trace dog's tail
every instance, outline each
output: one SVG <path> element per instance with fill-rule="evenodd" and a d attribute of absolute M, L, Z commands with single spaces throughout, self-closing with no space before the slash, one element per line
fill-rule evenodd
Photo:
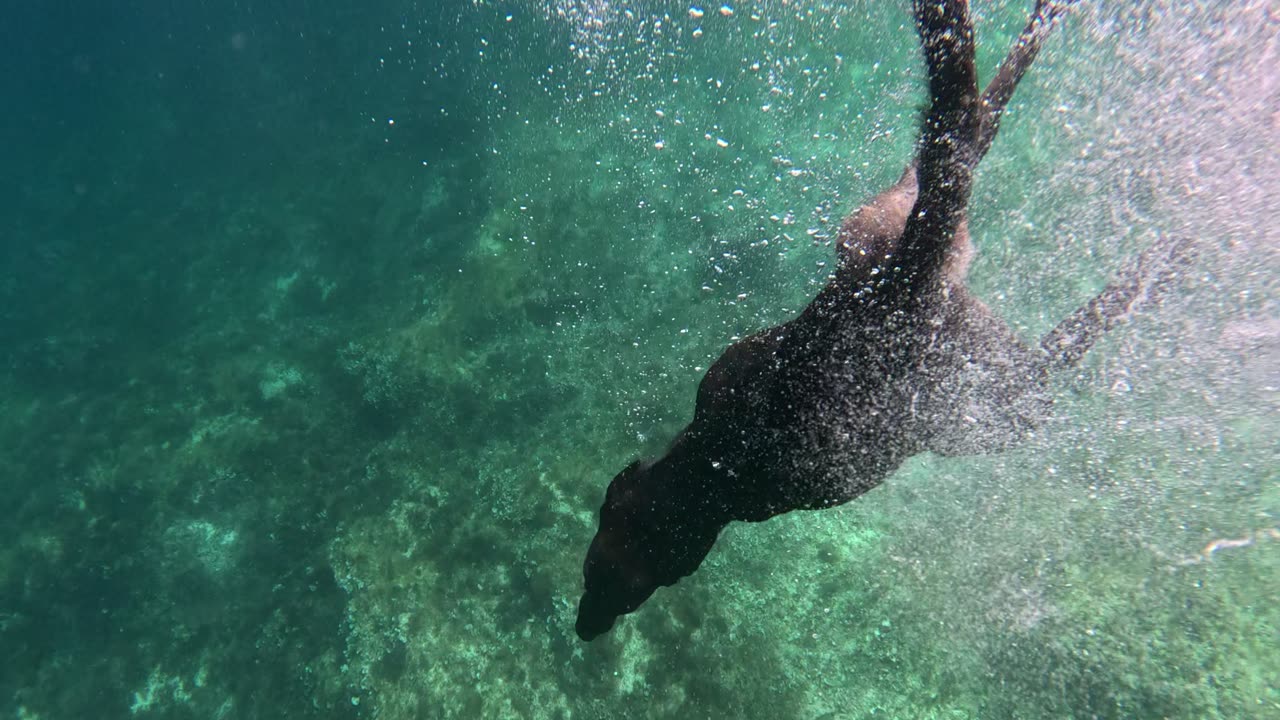
<path fill-rule="evenodd" d="M 985 156 L 998 132 L 1003 113 L 1019 82 L 1031 66 L 1059 16 L 1078 0 L 1038 0 L 1029 20 L 983 93 L 981 100 L 983 112 L 979 135 L 975 148 L 975 164 Z"/>

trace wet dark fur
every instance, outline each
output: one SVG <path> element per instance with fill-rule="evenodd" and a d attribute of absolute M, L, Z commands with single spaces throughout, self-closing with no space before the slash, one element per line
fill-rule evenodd
<path fill-rule="evenodd" d="M 575 630 L 586 641 L 607 632 L 619 616 L 636 610 L 655 590 L 695 571 L 725 525 L 734 520 L 761 521 L 792 510 L 825 508 L 848 502 L 879 484 L 911 456 L 928 450 L 945 455 L 992 452 L 1018 442 L 1045 417 L 1050 401 L 1046 388 L 1052 369 L 1075 362 L 1140 295 L 1141 269 L 1134 269 L 1050 333 L 1037 348 L 1024 343 L 963 285 L 970 249 L 965 217 L 973 170 L 995 136 L 1003 109 L 1065 3 L 1039 2 L 1027 26 L 983 95 L 978 94 L 968 3 L 958 0 L 916 1 L 915 13 L 928 68 L 930 98 L 915 159 L 895 185 L 846 218 L 839 233 L 840 267 L 831 281 L 797 318 L 732 344 L 708 371 L 699 388 L 695 416 L 660 459 L 633 462 L 610 482 L 584 568 L 585 586 Z"/>

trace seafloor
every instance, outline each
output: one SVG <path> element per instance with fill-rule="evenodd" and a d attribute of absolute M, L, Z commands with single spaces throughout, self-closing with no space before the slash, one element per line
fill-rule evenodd
<path fill-rule="evenodd" d="M 1007 454 L 963 459 L 918 456 L 880 488 L 843 508 L 730 527 L 702 569 L 589 645 L 572 632 L 582 559 L 605 483 L 634 455 L 657 452 L 689 418 L 700 373 L 732 337 L 784 320 L 810 299 L 834 260 L 829 237 L 840 214 L 896 176 L 909 155 L 923 89 L 907 2 L 772 0 L 714 5 L 596 0 L 233 3 L 11 2 L 0 25 L 0 143 L 0 717 L 33 720 L 96 718 L 1280 718 L 1280 431 L 1278 17 L 1270 1 L 1081 3 L 1027 79 L 978 178 L 972 215 L 975 290 L 1029 339 L 1050 328 L 1160 232 L 1193 239 L 1192 263 L 1159 307 L 1148 306 L 1055 385 L 1056 414 L 1038 437 Z M 1028 2 L 975 2 L 985 75 L 1020 28 Z"/>

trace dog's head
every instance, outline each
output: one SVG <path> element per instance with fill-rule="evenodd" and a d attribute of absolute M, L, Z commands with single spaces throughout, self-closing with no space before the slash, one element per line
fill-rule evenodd
<path fill-rule="evenodd" d="M 694 572 L 710 550 L 726 520 L 712 510 L 704 494 L 691 491 L 696 478 L 670 475 L 689 472 L 664 458 L 657 461 L 635 461 L 616 476 L 610 484 L 601 510 L 598 530 L 590 545 L 583 567 L 585 590 L 579 605 L 576 631 L 583 640 L 590 640 L 610 630 L 618 617 L 634 611 L 650 597 L 658 587 L 673 585 L 681 578 Z"/>
<path fill-rule="evenodd" d="M 653 529 L 642 502 L 644 481 L 652 467 L 652 463 L 637 460 L 617 475 L 609 485 L 601 510 L 598 530 L 589 547 L 583 567 L 585 590 L 579 605 L 576 631 L 580 638 L 589 641 L 611 629 L 618 616 L 634 611 L 658 588 L 653 545 L 650 541 Z"/>

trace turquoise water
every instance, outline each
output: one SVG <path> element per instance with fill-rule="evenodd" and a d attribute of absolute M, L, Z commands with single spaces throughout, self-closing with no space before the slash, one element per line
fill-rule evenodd
<path fill-rule="evenodd" d="M 34 3 L 9 8 L 0 36 L 4 48 L 0 252 L 0 717 L 26 718 L 772 717 L 776 718 L 1280 718 L 1280 491 L 1277 480 L 1280 356 L 1275 195 L 1280 192 L 1276 18 L 1267 2 L 1084 4 L 1063 24 L 1022 86 L 974 189 L 972 287 L 1028 339 L 1048 330 L 1160 232 L 1194 238 L 1193 266 L 1160 306 L 1145 308 L 1055 384 L 1055 417 L 1031 443 L 994 457 L 916 457 L 881 487 L 842 508 L 729 527 L 699 573 L 663 591 L 591 645 L 572 632 L 583 558 L 605 485 L 635 455 L 658 453 L 690 417 L 697 380 L 731 339 L 789 318 L 814 295 L 835 260 L 829 237 L 842 214 L 898 176 L 910 153 L 924 80 L 906 3 L 800 0 L 712 5 L 574 0 L 220 4 L 137 1 L 108 4 Z M 975 1 L 981 70 L 987 77 L 1024 22 L 1026 6 Z"/>

